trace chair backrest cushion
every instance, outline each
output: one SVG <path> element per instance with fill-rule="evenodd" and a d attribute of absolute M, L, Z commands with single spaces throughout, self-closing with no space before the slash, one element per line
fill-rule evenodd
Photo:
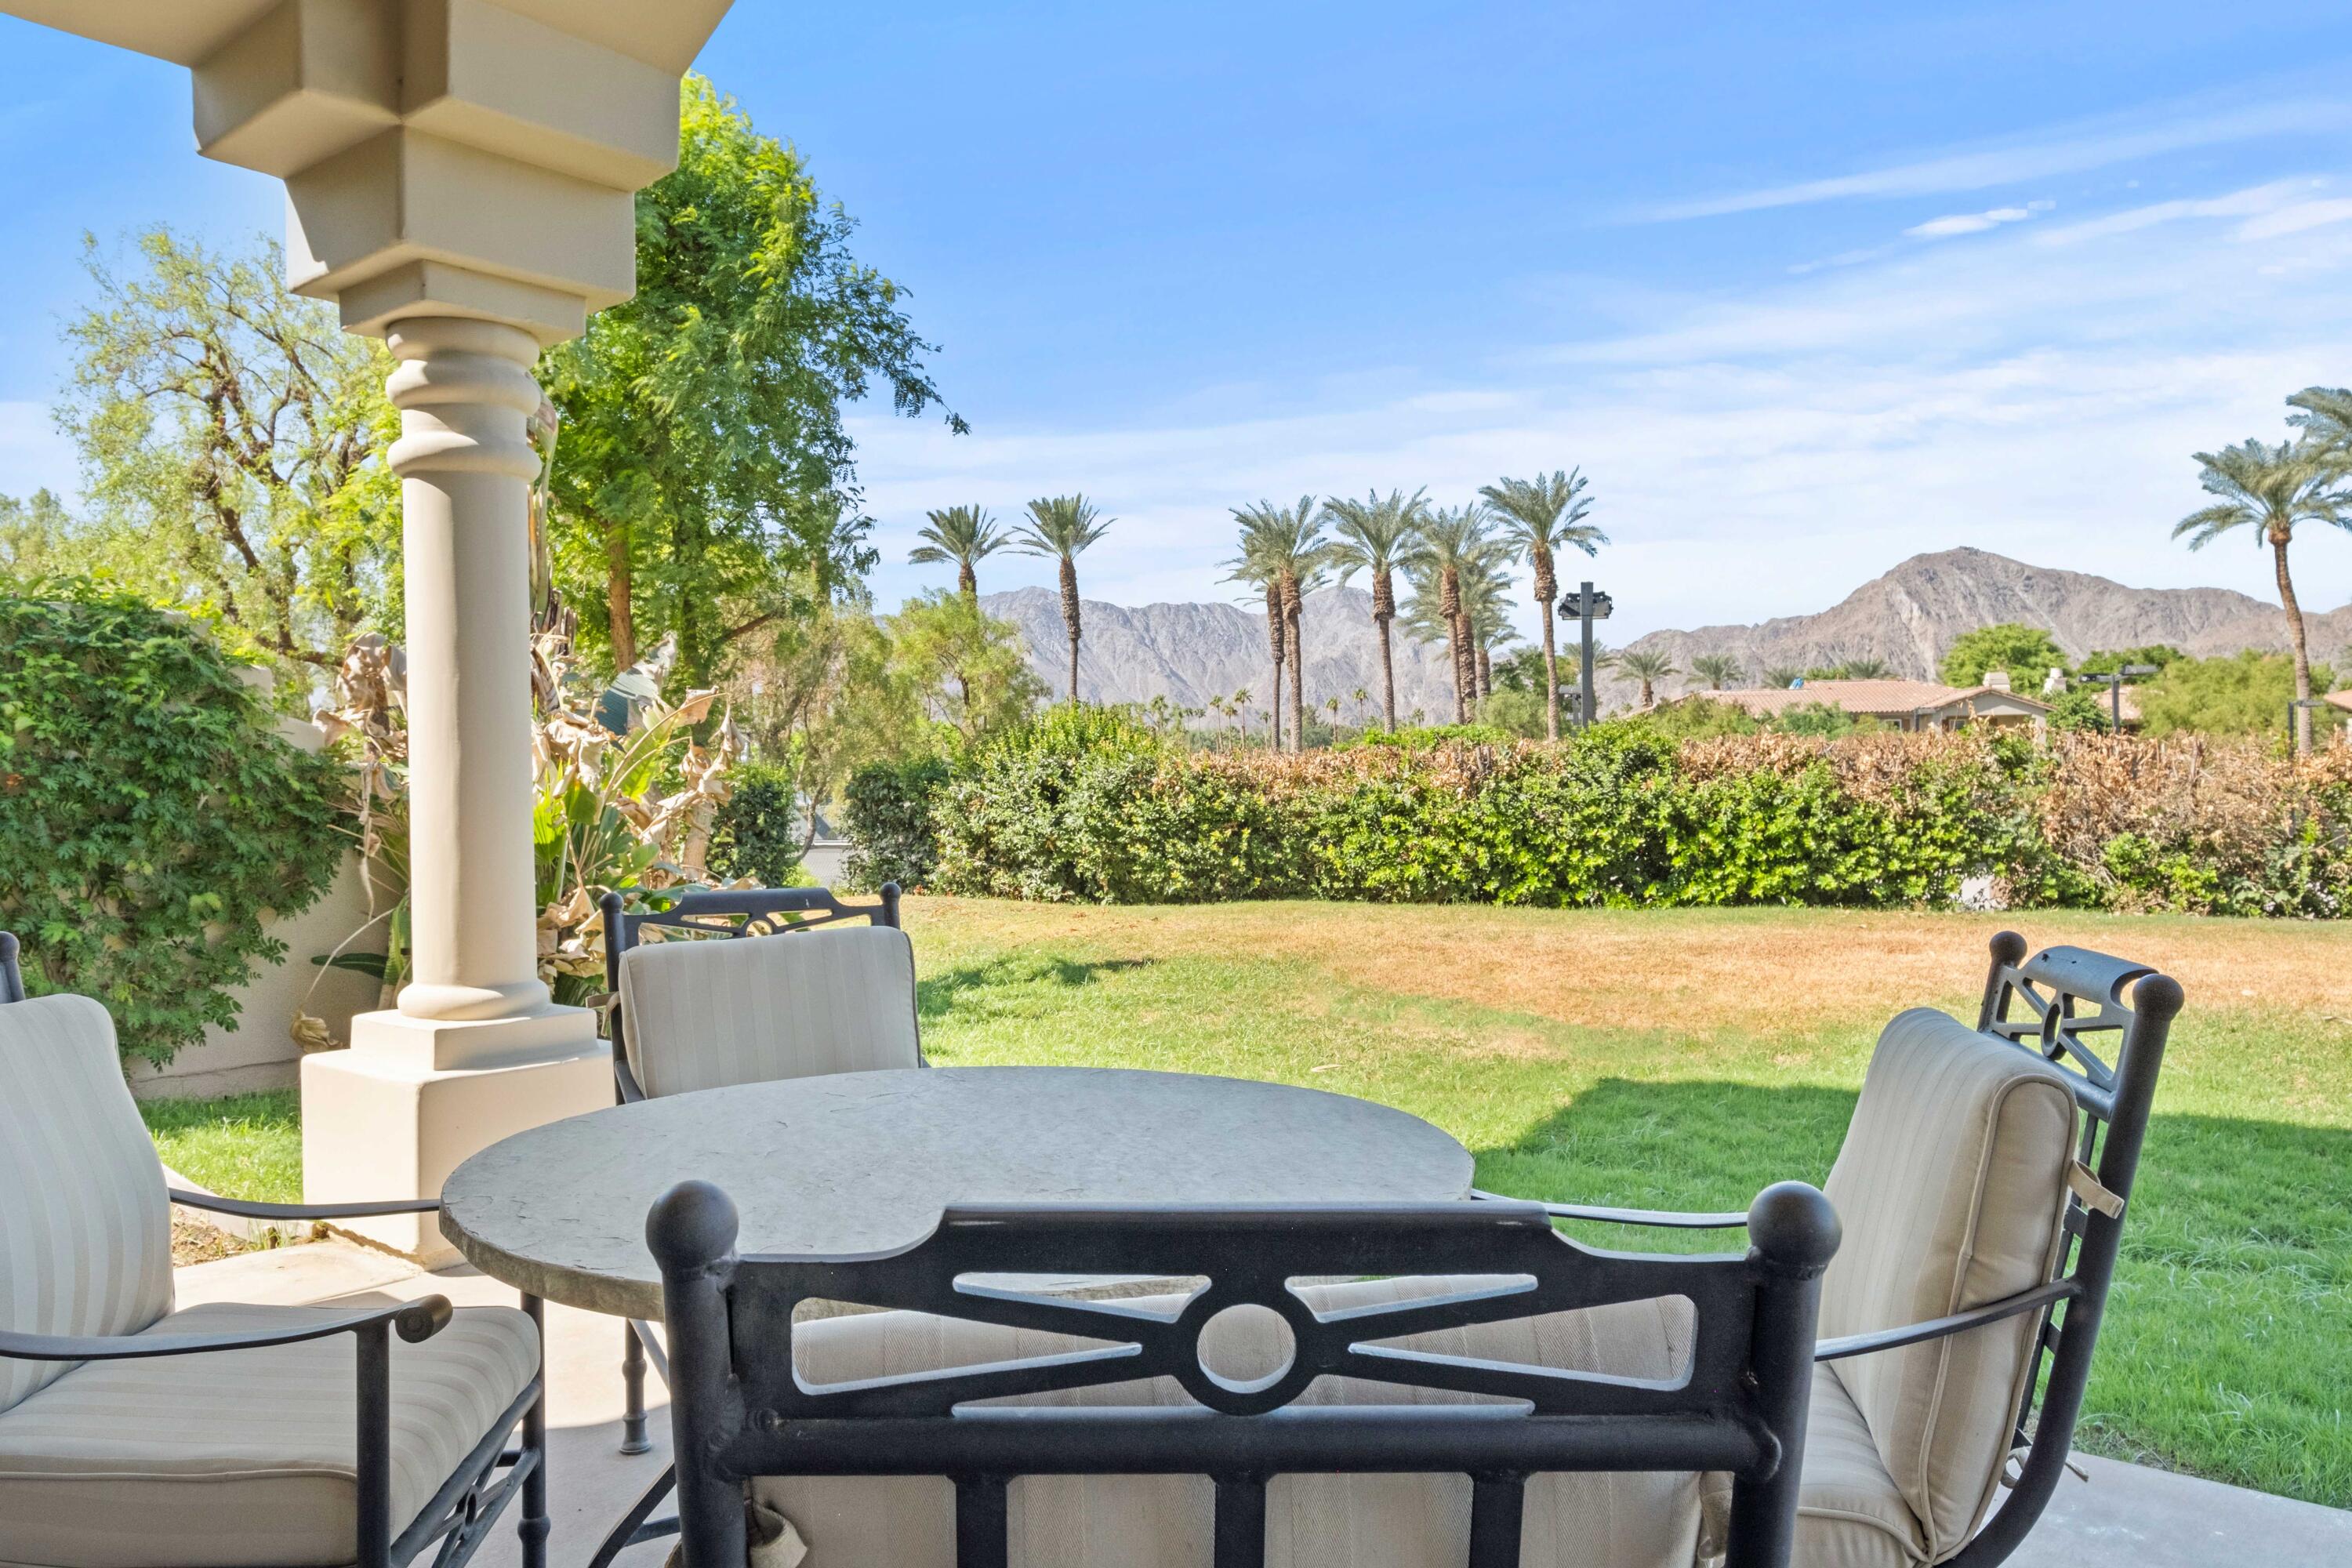
<path fill-rule="evenodd" d="M 111 1018 L 99 1003 L 82 996 L 55 995 L 0 1005 L 0 1328 L 25 1333 L 84 1336 L 130 1334 L 145 1329 L 172 1310 L 169 1205 L 160 1161 L 122 1077 Z M 0 1359 L 0 1411 L 5 1411 L 72 1368 L 70 1363 Z"/>
<path fill-rule="evenodd" d="M 634 946 L 621 956 L 620 988 L 625 1047 L 631 1070 L 648 1097 L 838 1072 L 914 1067 L 919 1061 L 912 949 L 902 930 L 876 925 L 744 938 L 676 940 Z"/>
<path fill-rule="evenodd" d="M 1931 1008 L 1899 1014 L 1882 1032 L 1844 1143 L 1824 1188 L 1843 1223 L 1844 1242 L 1824 1278 L 1819 1332 L 1831 1338 L 1933 1320 L 2035 1287 L 2051 1278 L 2059 1254 L 2076 1107 L 2063 1076 L 2034 1052 L 1977 1032 Z M 2039 1318 L 2030 1312 L 1989 1328 L 1830 1363 L 1864 1418 L 1888 1472 L 1925 1529 L 1935 1559 L 1964 1544 L 1990 1504 L 2022 1394 Z"/>
<path fill-rule="evenodd" d="M 1461 1474 L 1297 1475 L 1276 1476 L 1267 1489 L 1267 1562 L 1291 1568 L 1458 1568 L 1466 1558 L 1470 1484 Z M 1010 1489 L 1013 1564 L 1085 1563 L 1089 1568 L 1193 1568 L 1209 1561 L 1214 1489 L 1205 1476 L 1023 1477 Z M 1522 1561 L 1591 1568 L 1689 1568 L 1700 1548 L 1700 1477 L 1686 1473 L 1548 1473 L 1528 1483 Z M 943 1478 L 767 1478 L 753 1481 L 754 1495 L 790 1520 L 811 1550 L 811 1563 L 886 1563 L 897 1568 L 955 1568 L 952 1489 Z M 1689 1302 L 1680 1297 L 1629 1302 L 1404 1338 L 1395 1342 L 1415 1351 L 1656 1380 L 1676 1379 L 1688 1367 L 1694 1322 Z M 826 1384 L 1066 1352 L 1098 1342 L 901 1310 L 833 1318 L 795 1327 L 796 1366 L 806 1381 Z M 1323 1313 L 1454 1291 L 1479 1283 L 1469 1278 L 1425 1277 L 1300 1287 L 1306 1303 Z M 1225 1316 L 1211 1322 L 1202 1345 L 1233 1375 L 1278 1367 L 1285 1354 L 1264 1321 Z M 1463 1403 L 1474 1396 L 1326 1376 L 1308 1388 L 1299 1405 Z M 1067 1405 L 1190 1405 L 1173 1378 L 1019 1398 L 1002 1403 Z M 1171 1311 L 1181 1298 L 1144 1298 L 1123 1305 Z"/>

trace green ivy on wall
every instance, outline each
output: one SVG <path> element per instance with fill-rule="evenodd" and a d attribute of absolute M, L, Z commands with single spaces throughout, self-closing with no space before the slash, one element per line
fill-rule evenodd
<path fill-rule="evenodd" d="M 266 922 L 307 909 L 329 885 L 348 841 L 335 827 L 345 772 L 333 757 L 308 752 L 278 735 L 265 706 L 206 630 L 131 595 L 79 580 L 0 584 L 0 924 L 23 939 L 28 990 L 89 994 L 113 1013 L 124 1054 L 160 1063 L 238 1015 L 232 991 L 286 952 Z"/>

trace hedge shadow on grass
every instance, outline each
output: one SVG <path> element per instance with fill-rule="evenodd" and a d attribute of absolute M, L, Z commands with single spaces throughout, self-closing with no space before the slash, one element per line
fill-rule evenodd
<path fill-rule="evenodd" d="M 919 1017 L 926 1021 L 941 1021 L 955 1012 L 961 999 L 970 994 L 1013 991 L 1040 985 L 1071 990 L 1094 984 L 1105 974 L 1152 966 L 1162 961 L 1155 958 L 1122 958 L 1084 961 L 1044 953 L 1012 954 L 920 975 L 916 988 Z"/>

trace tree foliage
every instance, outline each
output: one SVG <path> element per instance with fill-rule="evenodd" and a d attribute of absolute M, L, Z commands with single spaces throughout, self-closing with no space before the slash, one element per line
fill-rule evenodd
<path fill-rule="evenodd" d="M 1940 662 L 1939 676 L 1946 685 L 1967 688 L 1979 685 L 1988 671 L 2005 670 L 2014 690 L 2028 695 L 2039 692 L 2051 668 L 2066 668 L 2070 662 L 2051 634 L 2044 628 L 2016 623 L 2003 623 L 1976 628 L 1958 637 Z"/>
<path fill-rule="evenodd" d="M 398 482 L 383 459 L 398 425 L 383 389 L 392 361 L 381 342 L 343 333 L 334 307 L 289 294 L 278 246 L 265 239 L 244 252 L 218 253 L 158 227 L 137 238 L 134 268 L 121 270 L 90 240 L 84 254 L 98 301 L 66 328 L 76 363 L 58 419 L 81 453 L 87 516 L 73 525 L 79 561 L 101 561 L 125 584 L 217 622 L 234 648 L 329 670 L 355 634 L 400 625 Z"/>
<path fill-rule="evenodd" d="M 898 414 L 918 416 L 940 402 L 899 287 L 849 252 L 853 223 L 838 205 L 825 205 L 796 150 L 753 130 L 749 116 L 697 74 L 682 84 L 679 167 L 637 196 L 637 289 L 633 299 L 597 313 L 584 336 L 552 349 L 541 363 L 541 380 L 563 417 L 552 482 L 552 527 L 565 594 L 583 609 L 583 634 L 621 667 L 665 635 L 677 638 L 677 680 L 688 688 L 713 683 L 753 635 L 819 611 L 828 582 L 865 572 L 874 562 L 857 490 L 845 407 L 884 388 Z"/>
<path fill-rule="evenodd" d="M 2297 670 L 2289 657 L 2248 648 L 2236 656 L 2171 661 L 2161 673 L 2136 689 L 2144 729 L 2151 737 L 2180 733 L 2278 736 L 2286 734 L 2290 700 L 2297 697 Z M 2334 679 L 2334 672 L 2325 664 L 2311 667 L 2311 683 L 2324 690 Z M 2322 717 L 2323 723 L 2340 728 L 2342 717 Z"/>
<path fill-rule="evenodd" d="M 51 581 L 0 589 L 0 923 L 25 940 L 28 984 L 38 991 L 85 993 L 108 1005 L 125 1052 L 159 1064 L 239 1015 L 232 991 L 286 952 L 268 921 L 309 908 L 329 883 L 349 842 L 335 823 L 346 785 L 341 764 L 285 740 L 237 662 L 201 626 L 126 593 L 81 582 Z"/>

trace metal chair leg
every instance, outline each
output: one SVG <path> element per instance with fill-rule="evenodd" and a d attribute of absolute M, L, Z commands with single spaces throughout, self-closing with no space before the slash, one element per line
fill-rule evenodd
<path fill-rule="evenodd" d="M 633 1321 L 624 1320 L 624 1353 L 622 1366 L 625 1392 L 622 1440 L 618 1451 L 624 1455 L 638 1455 L 650 1451 L 645 1401 L 645 1379 L 646 1364 L 644 1344 Z"/>
<path fill-rule="evenodd" d="M 520 1303 L 538 1331 L 541 1392 L 524 1415 L 520 1443 L 524 1452 L 538 1457 L 523 1478 L 522 1515 L 518 1526 L 522 1568 L 546 1568 L 546 1543 L 552 1525 L 549 1514 L 546 1473 L 546 1348 L 543 1302 L 538 1296 L 524 1294 Z"/>

